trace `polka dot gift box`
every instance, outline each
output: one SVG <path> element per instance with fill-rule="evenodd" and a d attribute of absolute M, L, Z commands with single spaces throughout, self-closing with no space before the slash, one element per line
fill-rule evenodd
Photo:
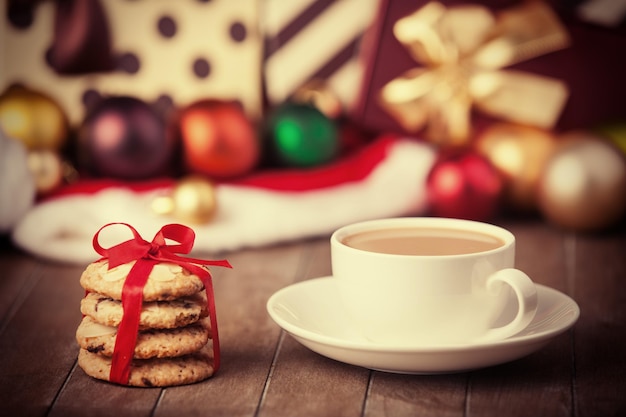
<path fill-rule="evenodd" d="M 12 2 L 0 0 L 1 19 L 0 36 L 2 47 L 0 51 L 0 92 L 15 83 L 44 92 L 58 100 L 73 124 L 79 124 L 85 116 L 88 105 L 98 97 L 113 95 L 133 96 L 159 106 L 180 106 L 205 97 L 238 101 L 249 117 L 255 119 L 261 116 L 261 81 L 259 76 L 261 65 L 262 43 L 258 28 L 258 2 L 254 0 L 171 1 L 167 0 L 100 0 L 36 2 Z"/>

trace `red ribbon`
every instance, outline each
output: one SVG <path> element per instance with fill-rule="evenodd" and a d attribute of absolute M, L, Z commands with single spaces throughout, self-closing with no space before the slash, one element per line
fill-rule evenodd
<path fill-rule="evenodd" d="M 93 246 L 97 253 L 109 261 L 109 269 L 132 261 L 136 261 L 125 280 L 122 293 L 123 316 L 119 326 L 112 359 L 112 364 L 109 378 L 112 383 L 128 384 L 130 373 L 130 365 L 135 348 L 143 299 L 143 290 L 153 266 L 161 262 L 168 262 L 177 264 L 200 278 L 204 284 L 208 303 L 211 326 L 214 357 L 214 372 L 218 371 L 220 364 L 220 350 L 212 278 L 209 270 L 199 265 L 211 265 L 232 268 L 227 260 L 212 261 L 178 256 L 176 253 L 186 254 L 191 251 L 195 237 L 194 230 L 179 224 L 166 224 L 155 236 L 152 242 L 145 241 L 131 225 L 124 223 L 110 223 L 101 227 L 93 238 Z M 133 234 L 134 238 L 108 248 L 103 248 L 98 241 L 101 230 L 113 225 L 122 225 L 129 228 Z M 176 242 L 178 244 L 167 244 L 166 239 Z"/>

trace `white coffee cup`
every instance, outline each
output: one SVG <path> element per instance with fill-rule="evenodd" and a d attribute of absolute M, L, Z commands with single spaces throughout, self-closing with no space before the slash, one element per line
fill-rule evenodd
<path fill-rule="evenodd" d="M 375 343 L 398 346 L 441 346 L 491 342 L 507 338 L 523 330 L 533 319 L 537 306 L 537 294 L 535 285 L 525 273 L 514 268 L 515 236 L 503 228 L 480 222 L 445 218 L 415 217 L 384 219 L 357 223 L 340 228 L 331 235 L 331 257 L 333 278 L 337 280 L 340 296 L 348 314 L 355 326 L 366 338 Z M 512 308 L 517 312 L 505 318 L 508 322 L 501 323 L 504 310 Z"/>

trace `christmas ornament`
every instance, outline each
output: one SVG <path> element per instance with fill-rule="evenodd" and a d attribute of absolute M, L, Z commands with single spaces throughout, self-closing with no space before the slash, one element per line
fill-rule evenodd
<path fill-rule="evenodd" d="M 329 118 L 332 119 L 337 119 L 343 112 L 342 104 L 339 98 L 323 80 L 315 79 L 310 81 L 298 89 L 292 96 L 292 101 L 296 103 L 307 104 L 312 105 Z"/>
<path fill-rule="evenodd" d="M 503 187 L 502 181 L 497 171 L 485 158 L 471 151 L 463 151 L 450 154 L 442 154 L 431 170 L 426 181 L 430 210 L 434 216 L 469 219 L 474 220 L 486 220 L 494 216 L 499 208 L 501 191 Z"/>
<path fill-rule="evenodd" d="M 173 141 L 166 135 L 165 124 L 149 106 L 141 100 L 130 97 L 112 97 L 103 99 L 85 119 L 79 133 L 79 157 L 83 166 L 96 175 L 130 180 L 143 179 L 163 174 L 169 166 L 173 151 Z"/>
<path fill-rule="evenodd" d="M 558 146 L 547 162 L 539 181 L 537 191 L 537 201 L 543 215 L 553 223 L 565 228 L 581 231 L 599 230 L 610 226 L 620 219 L 626 209 L 626 160 L 623 154 L 611 143 L 590 132 L 571 132 L 562 137 Z"/>
<path fill-rule="evenodd" d="M 475 143 L 476 150 L 488 159 L 493 166 L 501 173 L 504 184 L 504 199 L 512 209 L 522 211 L 529 211 L 536 208 L 535 197 L 535 192 L 540 173 L 547 159 L 553 150 L 555 145 L 554 135 L 542 129 L 526 126 L 504 123 L 500 123 L 489 127 L 479 136 Z"/>
<path fill-rule="evenodd" d="M 224 179 L 244 175 L 253 169 L 259 161 L 261 151 L 258 137 L 250 122 L 240 108 L 235 103 L 213 100 L 200 100 L 181 110 L 176 121 L 171 127 L 171 132 L 174 136 L 179 137 L 182 143 L 184 161 L 189 171 L 211 177 Z"/>
<path fill-rule="evenodd" d="M 152 202 L 152 210 L 159 214 L 169 214 L 183 221 L 199 224 L 209 222 L 216 212 L 217 204 L 214 185 L 207 179 L 197 176 L 190 176 L 180 180 L 173 188 L 169 194 L 158 197 Z"/>
<path fill-rule="evenodd" d="M 66 143 L 68 135 L 68 121 L 61 107 L 51 98 L 39 92 L 19 86 L 13 86 L 0 96 L 0 126 L 5 132 L 9 136 L 19 140 L 25 144 L 28 149 L 49 149 L 58 150 Z"/>
<path fill-rule="evenodd" d="M 60 156 L 57 152 L 49 150 L 34 150 L 29 152 L 27 160 L 28 166 L 34 177 L 37 193 L 41 195 L 46 194 L 56 189 L 62 185 L 64 177 L 64 165 Z"/>
<path fill-rule="evenodd" d="M 33 206 L 36 192 L 34 178 L 28 167 L 27 160 L 27 151 L 23 143 L 9 137 L 0 128 L 0 233 L 10 232 L 26 212 Z"/>
<path fill-rule="evenodd" d="M 339 150 L 339 140 L 336 124 L 316 108 L 311 105 L 289 102 L 275 109 L 268 121 L 268 134 L 269 146 L 272 153 L 280 164 L 289 166 L 306 167 L 316 166 L 329 162 L 334 159 Z"/>

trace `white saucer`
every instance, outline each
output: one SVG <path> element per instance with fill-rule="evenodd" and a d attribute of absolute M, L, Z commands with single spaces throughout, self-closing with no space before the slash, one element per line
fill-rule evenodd
<path fill-rule="evenodd" d="M 523 357 L 545 346 L 553 338 L 573 326 L 580 314 L 579 306 L 568 296 L 553 289 L 538 284 L 538 308 L 535 318 L 527 328 L 515 336 L 496 342 L 434 347 L 404 347 L 372 343 L 353 329 L 340 302 L 334 278 L 324 277 L 293 284 L 278 291 L 267 301 L 267 310 L 274 321 L 303 345 L 320 354 L 339 361 L 371 369 L 399 373 L 427 374 L 460 372 L 499 364 Z"/>

